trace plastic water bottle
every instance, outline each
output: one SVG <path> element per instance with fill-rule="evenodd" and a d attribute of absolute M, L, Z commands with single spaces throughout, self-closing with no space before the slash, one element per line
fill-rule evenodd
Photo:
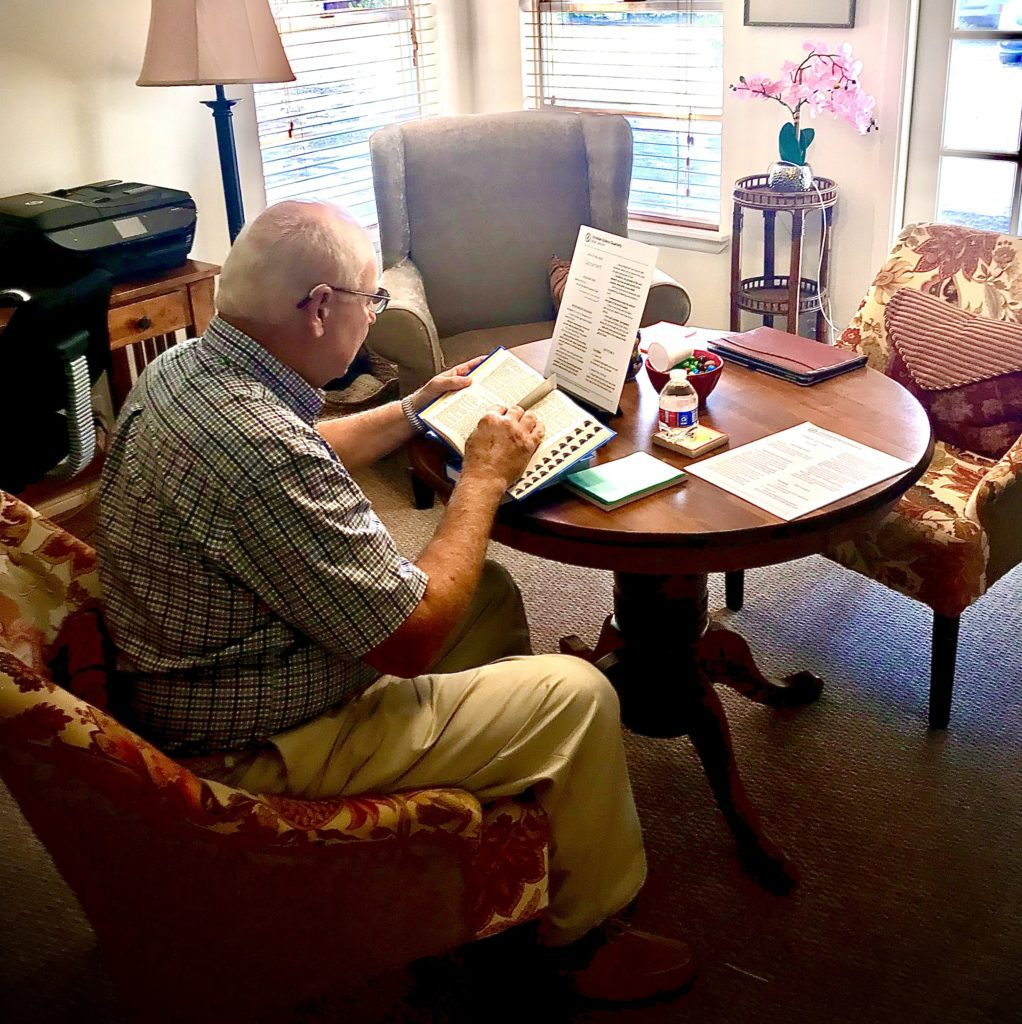
<path fill-rule="evenodd" d="M 660 393 L 659 404 L 658 430 L 672 440 L 678 439 L 686 434 L 698 424 L 698 396 L 688 378 L 687 369 L 675 369 L 670 372 L 670 378 Z"/>

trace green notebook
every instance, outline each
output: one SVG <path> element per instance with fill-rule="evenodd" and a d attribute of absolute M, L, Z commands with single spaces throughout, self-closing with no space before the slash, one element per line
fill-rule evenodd
<path fill-rule="evenodd" d="M 606 510 L 611 510 L 638 499 L 684 481 L 686 477 L 686 472 L 644 452 L 636 452 L 631 455 L 566 475 L 564 479 L 565 486 L 574 493 Z"/>

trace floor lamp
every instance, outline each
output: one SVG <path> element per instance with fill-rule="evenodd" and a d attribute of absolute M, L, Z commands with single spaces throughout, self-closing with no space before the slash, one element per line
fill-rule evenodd
<path fill-rule="evenodd" d="M 234 135 L 232 106 L 239 101 L 225 98 L 224 85 L 295 81 L 295 77 L 286 56 L 267 0 L 151 0 L 151 16 L 144 62 L 137 85 L 146 86 L 216 85 L 216 100 L 202 102 L 212 110 L 215 121 L 230 237 L 233 244 L 245 221 Z"/>

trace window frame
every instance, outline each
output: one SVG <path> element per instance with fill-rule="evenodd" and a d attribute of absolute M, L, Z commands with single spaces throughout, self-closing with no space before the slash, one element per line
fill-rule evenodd
<path fill-rule="evenodd" d="M 920 8 L 912 91 L 912 104 L 903 219 L 905 223 L 934 221 L 938 214 L 942 162 L 945 157 L 1013 163 L 1015 171 L 1008 234 L 1019 234 L 1022 220 L 1022 129 L 1015 152 L 952 147 L 944 146 L 944 124 L 950 85 L 952 48 L 956 40 L 1022 40 L 1022 32 L 996 29 L 957 28 L 956 23 L 957 0 L 928 0 Z M 934 53 L 944 53 L 945 61 L 932 59 Z M 930 55 L 928 59 L 921 59 L 924 54 Z"/>

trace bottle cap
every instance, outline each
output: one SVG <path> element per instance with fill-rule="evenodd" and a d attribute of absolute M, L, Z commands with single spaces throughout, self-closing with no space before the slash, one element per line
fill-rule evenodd
<path fill-rule="evenodd" d="M 675 368 L 670 371 L 670 380 L 687 380 L 688 374 L 688 370 L 684 368 Z"/>

